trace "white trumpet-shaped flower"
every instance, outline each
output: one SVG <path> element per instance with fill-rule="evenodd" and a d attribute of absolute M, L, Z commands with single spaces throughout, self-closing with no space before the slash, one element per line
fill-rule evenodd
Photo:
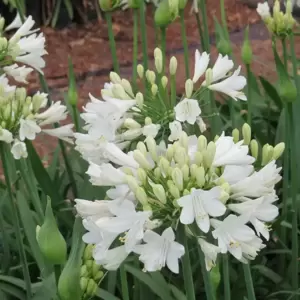
<path fill-rule="evenodd" d="M 33 71 L 33 68 L 30 68 L 25 66 L 21 66 L 21 67 L 16 64 L 14 64 L 12 65 L 3 67 L 4 72 L 8 75 L 12 77 L 18 82 L 24 83 L 28 83 L 26 80 L 27 76 Z"/>
<path fill-rule="evenodd" d="M 4 141 L 6 143 L 11 143 L 13 140 L 13 136 L 11 132 L 5 129 L 1 128 L 0 129 L 0 141 Z"/>
<path fill-rule="evenodd" d="M 243 145 L 243 141 L 237 142 L 239 143 L 234 143 L 232 136 L 225 136 L 223 132 L 222 134 L 218 139 L 215 144 L 216 144 L 216 151 L 215 156 L 213 162 L 213 166 L 218 167 L 218 166 L 235 165 L 247 165 L 251 164 L 256 160 L 248 154 L 249 149 L 247 145 Z"/>
<path fill-rule="evenodd" d="M 216 264 L 217 257 L 221 250 L 219 247 L 212 244 L 208 242 L 204 239 L 199 237 L 198 242 L 204 254 L 205 258 L 205 262 L 207 271 L 210 271 Z"/>
<path fill-rule="evenodd" d="M 27 158 L 28 156 L 26 145 L 25 143 L 18 140 L 15 140 L 13 146 L 12 144 L 11 152 L 13 155 L 14 159 L 18 159 L 16 160 L 23 158 Z"/>
<path fill-rule="evenodd" d="M 5 31 L 11 31 L 9 30 L 20 28 L 22 25 L 22 21 L 19 13 L 17 13 L 15 18 L 7 27 L 6 25 Z"/>
<path fill-rule="evenodd" d="M 219 187 L 215 187 L 207 191 L 199 189 L 193 189 L 189 195 L 184 196 L 177 200 L 178 205 L 183 208 L 180 215 L 180 222 L 183 224 L 192 224 L 195 220 L 197 225 L 203 232 L 208 233 L 210 226 L 210 221 L 209 216 L 216 217 L 222 216 L 226 211 L 226 206 L 219 200 L 221 196 L 221 190 Z"/>
<path fill-rule="evenodd" d="M 193 82 L 196 83 L 199 79 L 205 72 L 208 66 L 210 58 L 209 59 L 209 54 L 208 54 L 205 52 L 204 51 L 201 55 L 198 49 L 195 52 L 195 66 L 194 71 Z"/>
<path fill-rule="evenodd" d="M 144 270 L 149 272 L 153 272 L 161 270 L 165 265 L 174 273 L 179 274 L 179 265 L 178 260 L 184 255 L 185 251 L 184 247 L 180 244 L 175 241 L 175 236 L 173 231 L 171 227 L 165 229 L 161 236 L 153 231 L 149 230 L 146 231 L 143 238 L 145 244 L 141 245 L 137 245 L 134 250 L 139 255 L 139 260 L 144 263 Z"/>
<path fill-rule="evenodd" d="M 216 91 L 226 94 L 235 100 L 239 99 L 242 100 L 246 101 L 247 99 L 246 95 L 241 91 L 245 86 L 247 82 L 245 77 L 239 75 L 241 68 L 240 66 L 231 76 L 217 83 L 212 84 L 207 87 L 211 90 Z"/>
<path fill-rule="evenodd" d="M 270 8 L 268 2 L 266 1 L 263 3 L 258 3 L 257 8 L 256 10 L 259 15 L 260 15 L 262 19 L 265 19 L 271 16 L 270 12 Z"/>
<path fill-rule="evenodd" d="M 194 99 L 188 99 L 186 98 L 181 101 L 175 106 L 175 116 L 176 120 L 181 122 L 185 122 L 185 121 L 192 125 L 195 124 L 197 118 L 201 113 L 201 109 L 200 109 L 198 101 Z"/>
<path fill-rule="evenodd" d="M 51 136 L 56 137 L 69 143 L 73 144 L 73 138 L 74 134 L 72 129 L 74 126 L 74 124 L 68 124 L 66 125 L 52 129 L 43 129 L 42 131 L 47 134 Z"/>
<path fill-rule="evenodd" d="M 170 123 L 169 124 L 170 132 L 171 132 L 168 138 L 169 141 L 175 141 L 179 139 L 181 134 L 183 130 L 182 131 L 182 126 L 180 122 L 176 120 Z"/>
<path fill-rule="evenodd" d="M 36 134 L 41 132 L 41 130 L 40 126 L 37 125 L 36 121 L 32 120 L 24 119 L 26 120 L 22 119 L 20 121 L 20 129 L 19 134 L 21 142 L 22 141 L 26 140 L 24 139 L 34 140 L 36 136 Z"/>
<path fill-rule="evenodd" d="M 98 259 L 96 257 L 96 263 L 102 266 L 107 270 L 112 271 L 117 270 L 129 254 L 126 250 L 125 247 L 126 246 L 120 246 L 115 248 L 114 248 L 107 251 L 105 257 Z"/>
<path fill-rule="evenodd" d="M 39 119 L 39 125 L 41 126 L 55 123 L 66 119 L 67 117 L 67 110 L 66 106 L 61 104 L 61 101 L 56 101 L 58 102 L 52 103 L 52 104 L 48 109 L 41 113 L 35 115 L 35 117 L 38 121 Z"/>

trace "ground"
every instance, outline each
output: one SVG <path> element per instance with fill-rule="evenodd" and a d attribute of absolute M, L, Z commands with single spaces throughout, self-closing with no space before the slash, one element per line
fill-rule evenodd
<path fill-rule="evenodd" d="M 98 98 L 103 84 L 109 80 L 108 76 L 112 68 L 112 64 L 109 47 L 106 23 L 102 20 L 96 20 L 83 25 L 72 25 L 61 30 L 55 30 L 51 28 L 42 28 L 47 40 L 47 50 L 45 75 L 51 91 L 50 97 L 55 100 L 62 99 L 68 85 L 67 73 L 68 69 L 68 54 L 72 59 L 77 80 L 79 96 L 78 108 L 81 109 L 88 99 L 89 92 Z M 240 52 L 243 39 L 243 30 L 248 24 L 250 28 L 250 34 L 254 57 L 252 68 L 256 74 L 265 76 L 269 78 L 274 78 L 274 66 L 269 35 L 264 25 L 253 7 L 251 8 L 239 0 L 225 0 L 227 16 L 227 21 L 233 46 L 235 62 L 240 63 Z M 121 75 L 130 78 L 132 71 L 132 19 L 131 10 L 114 12 L 113 17 L 113 23 L 117 48 L 117 53 L 121 68 Z M 179 70 L 177 78 L 177 87 L 179 92 L 185 85 L 183 55 L 179 19 L 167 28 L 167 48 L 168 56 L 175 55 L 179 63 Z M 189 47 L 191 71 L 193 68 L 194 52 L 197 48 L 201 49 L 199 35 L 195 18 L 190 12 L 190 5 L 185 10 L 186 28 Z M 153 8 L 148 5 L 147 15 L 148 53 L 151 60 L 153 56 L 153 50 L 156 46 L 155 33 L 153 22 Z M 214 33 L 214 15 L 220 20 L 219 0 L 209 0 L 207 5 L 209 30 L 213 41 Z M 48 153 L 48 148 L 54 149 L 49 144 L 52 140 L 40 139 L 37 145 L 42 154 Z M 38 77 L 35 73 L 30 79 L 29 91 L 34 92 L 40 88 Z M 215 57 L 217 52 L 214 46 L 212 46 L 212 56 Z M 139 45 L 139 57 L 141 60 L 141 45 Z"/>

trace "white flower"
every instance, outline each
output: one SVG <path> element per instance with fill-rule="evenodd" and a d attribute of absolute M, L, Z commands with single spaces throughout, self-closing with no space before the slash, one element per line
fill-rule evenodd
<path fill-rule="evenodd" d="M 207 271 L 210 271 L 216 264 L 217 257 L 221 250 L 219 247 L 207 242 L 205 239 L 199 237 L 198 242 L 204 254 L 205 258 L 205 262 Z"/>
<path fill-rule="evenodd" d="M 3 95 L 5 97 L 10 94 L 10 93 L 15 92 L 16 86 L 11 86 L 8 84 L 8 80 L 6 76 L 6 74 L 4 74 L 0 76 L 0 95 Z"/>
<path fill-rule="evenodd" d="M 198 126 L 201 133 L 205 132 L 207 128 L 207 127 L 205 123 L 201 117 L 199 117 L 201 116 L 197 117 L 196 122 Z"/>
<path fill-rule="evenodd" d="M 137 245 L 133 251 L 140 255 L 139 260 L 144 263 L 144 267 L 145 271 L 153 272 L 161 270 L 165 265 L 174 273 L 179 274 L 179 265 L 178 260 L 184 255 L 185 251 L 184 247 L 180 244 L 174 241 L 175 237 L 174 233 L 171 227 L 165 229 L 161 236 L 151 230 L 147 230 L 144 235 L 143 239 L 146 244 L 141 245 Z"/>
<path fill-rule="evenodd" d="M 142 130 L 142 134 L 147 137 L 147 136 L 151 136 L 151 137 L 155 138 L 159 131 L 161 126 L 158 124 L 148 124 L 150 125 L 145 125 Z"/>
<path fill-rule="evenodd" d="M 201 230 L 206 233 L 209 231 L 210 225 L 209 216 L 217 217 L 221 216 L 226 212 L 226 208 L 224 204 L 219 200 L 221 195 L 221 190 L 219 187 L 215 187 L 207 191 L 199 189 L 192 189 L 191 194 L 184 196 L 177 200 L 178 205 L 183 208 L 180 215 L 180 222 L 183 224 L 191 224 L 195 221 Z"/>
<path fill-rule="evenodd" d="M 243 92 L 241 91 L 245 86 L 247 82 L 245 77 L 239 75 L 241 68 L 240 66 L 231 76 L 222 81 L 208 86 L 209 89 L 212 90 L 224 93 L 236 100 L 238 99 L 246 101 L 248 99 L 247 98 Z"/>
<path fill-rule="evenodd" d="M 41 69 L 45 67 L 45 62 L 43 58 L 35 53 L 30 53 L 21 56 L 17 56 L 15 60 L 17 62 L 23 63 L 30 66 L 38 71 L 42 74 L 44 74 L 43 73 Z"/>
<path fill-rule="evenodd" d="M 115 168 L 110 164 L 106 164 L 106 163 L 99 165 L 95 164 L 91 162 L 88 169 L 86 173 L 90 176 L 90 181 L 93 185 L 100 186 L 105 186 L 118 185 L 124 183 L 125 178 L 125 174 L 120 170 Z"/>
<path fill-rule="evenodd" d="M 127 184 L 120 184 L 122 185 L 118 185 L 113 188 L 109 189 L 106 193 L 107 195 L 110 199 L 114 199 L 124 197 L 125 194 L 127 199 L 131 201 L 134 202 L 136 201 L 134 193 L 131 191 Z"/>
<path fill-rule="evenodd" d="M 108 250 L 106 253 L 105 257 L 101 259 L 96 259 L 96 263 L 102 266 L 106 269 L 110 271 L 113 271 L 118 269 L 122 263 L 127 257 L 129 253 L 126 251 L 125 246 L 120 246 L 113 249 Z"/>
<path fill-rule="evenodd" d="M 237 216 L 231 214 L 222 221 L 212 219 L 211 222 L 212 226 L 216 229 L 212 233 L 213 237 L 218 240 L 218 245 L 221 249 L 221 253 L 227 253 L 228 250 L 233 256 L 239 260 L 243 260 L 243 252 L 252 246 L 254 247 L 257 242 L 257 237 L 254 231 L 249 227 L 244 224 L 248 222 L 248 219 L 241 216 L 237 217 Z M 255 249 L 258 251 L 261 247 L 259 249 Z M 248 251 L 245 253 L 248 254 Z M 254 245 L 253 240 L 255 243 Z"/>
<path fill-rule="evenodd" d="M 223 132 L 222 134 L 218 139 L 215 144 L 216 144 L 216 151 L 213 163 L 214 167 L 229 165 L 247 165 L 252 164 L 255 160 L 254 158 L 248 155 L 248 146 L 243 145 L 243 141 L 237 142 L 239 143 L 234 143 L 232 136 L 225 136 Z"/>
<path fill-rule="evenodd" d="M 205 72 L 208 66 L 210 58 L 209 59 L 209 54 L 208 54 L 205 52 L 202 53 L 202 56 L 199 51 L 200 50 L 196 50 L 195 53 L 195 67 L 194 71 L 193 82 L 196 83 L 199 79 Z"/>
<path fill-rule="evenodd" d="M 30 140 L 34 140 L 36 136 L 36 134 L 41 132 L 41 128 L 38 126 L 34 120 L 22 119 L 20 119 L 20 123 L 19 136 L 21 141 L 23 141 L 26 139 Z"/>
<path fill-rule="evenodd" d="M 5 31 L 8 31 L 13 29 L 20 28 L 22 25 L 22 21 L 19 13 L 17 13 L 15 18 L 5 29 Z"/>
<path fill-rule="evenodd" d="M 32 16 L 29 16 L 19 29 L 15 32 L 15 34 L 11 37 L 10 41 L 14 41 L 18 40 L 18 38 L 29 34 L 32 33 L 31 29 L 34 25 L 35 23 L 32 18 Z"/>
<path fill-rule="evenodd" d="M 256 236 L 254 236 L 252 240 L 248 242 L 240 242 L 241 247 L 243 256 L 240 260 L 240 261 L 244 263 L 248 263 L 248 260 L 254 260 L 261 249 L 265 248 L 265 246 L 260 238 Z"/>
<path fill-rule="evenodd" d="M 64 120 L 67 118 L 67 109 L 65 105 L 61 105 L 61 101 L 56 101 L 58 102 L 52 103 L 52 104 L 48 109 L 41 113 L 35 115 L 35 118 L 40 121 L 39 125 L 41 126 L 45 125 L 50 124 Z"/>
<path fill-rule="evenodd" d="M 170 141 L 174 141 L 179 139 L 182 132 L 182 126 L 180 122 L 175 120 L 174 122 L 169 123 L 170 132 L 171 132 L 168 139 Z"/>
<path fill-rule="evenodd" d="M 88 134 L 93 137 L 98 138 L 104 137 L 106 140 L 110 141 L 114 141 L 116 137 L 115 134 L 117 128 L 116 124 L 114 124 L 108 120 L 98 116 L 96 121 L 93 122 L 95 123 L 91 123 L 88 130 Z"/>
<path fill-rule="evenodd" d="M 257 233 L 258 234 L 262 234 L 268 241 L 269 237 L 269 231 L 267 226 L 262 222 L 270 222 L 274 220 L 278 215 L 278 207 L 272 204 L 279 199 L 275 194 L 270 194 L 259 198 L 254 200 L 250 199 L 244 202 L 236 204 L 229 204 L 228 207 L 231 210 L 239 214 L 246 216 L 255 228 Z"/>
<path fill-rule="evenodd" d="M 260 15 L 262 19 L 265 19 L 271 16 L 270 13 L 270 8 L 268 3 L 267 1 L 263 3 L 258 3 L 257 8 L 257 10 L 256 8 L 258 14 Z"/>
<path fill-rule="evenodd" d="M 53 136 L 63 140 L 69 143 L 73 144 L 73 140 L 72 139 L 74 135 L 72 129 L 74 126 L 74 124 L 68 124 L 63 126 L 62 126 L 52 129 L 43 129 L 42 131 L 47 134 L 51 136 Z"/>
<path fill-rule="evenodd" d="M 76 204 L 75 207 L 78 214 L 83 218 L 93 217 L 92 218 L 92 220 L 96 221 L 98 219 L 105 217 L 111 217 L 114 215 L 110 212 L 109 208 L 109 204 L 110 204 L 112 200 L 98 200 L 92 201 L 81 199 L 75 199 Z"/>
<path fill-rule="evenodd" d="M 257 172 L 254 173 L 248 177 L 244 177 L 237 178 L 237 182 L 232 182 L 231 187 L 231 198 L 239 200 L 242 200 L 243 197 L 257 198 L 262 196 L 267 195 L 273 192 L 275 184 L 281 180 L 281 176 L 279 174 L 282 168 L 277 168 L 275 161 L 271 161 L 267 165 Z M 246 175 L 247 173 L 243 174 Z"/>
<path fill-rule="evenodd" d="M 30 73 L 34 70 L 31 68 L 30 68 L 23 66 L 20 67 L 16 64 L 14 64 L 9 66 L 3 67 L 4 72 L 8 75 L 13 77 L 16 81 L 23 83 L 28 83 L 26 80 L 27 77 L 29 73 Z"/>
<path fill-rule="evenodd" d="M 11 132 L 6 129 L 4 129 L 0 128 L 0 141 L 4 141 L 6 143 L 11 143 L 13 140 L 13 136 Z"/>
<path fill-rule="evenodd" d="M 13 145 L 11 149 L 11 153 L 13 154 L 14 159 L 19 160 L 17 159 L 23 158 L 27 158 L 28 156 L 26 145 L 25 143 L 18 140 L 15 140 Z"/>
<path fill-rule="evenodd" d="M 186 120 L 189 124 L 193 125 L 196 121 L 197 117 L 201 114 L 201 110 L 199 106 L 198 101 L 193 99 L 189 99 L 185 98 L 185 99 L 178 103 L 175 107 L 175 112 L 176 120 L 181 122 L 185 122 Z"/>
<path fill-rule="evenodd" d="M 224 169 L 223 173 L 221 177 L 222 178 L 228 183 L 231 185 L 247 177 L 254 172 L 254 167 L 251 165 L 243 165 L 239 166 L 235 165 L 226 165 Z"/>

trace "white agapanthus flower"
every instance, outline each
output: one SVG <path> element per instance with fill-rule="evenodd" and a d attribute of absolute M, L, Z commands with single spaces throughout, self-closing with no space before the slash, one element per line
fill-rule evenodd
<path fill-rule="evenodd" d="M 181 134 L 183 130 L 182 131 L 182 126 L 180 122 L 175 120 L 176 121 L 172 121 L 174 122 L 169 123 L 169 128 L 171 133 L 170 134 L 168 138 L 169 141 L 175 141 L 179 139 Z"/>
<path fill-rule="evenodd" d="M 153 231 L 149 230 L 145 232 L 143 239 L 145 244 L 136 246 L 134 251 L 141 256 L 139 256 L 140 261 L 144 263 L 144 267 L 145 271 L 153 272 L 161 270 L 165 265 L 174 273 L 179 273 L 179 265 L 178 260 L 184 255 L 185 251 L 184 247 L 180 243 L 175 242 L 175 236 L 173 231 L 171 227 L 165 229 L 161 236 Z"/>
<path fill-rule="evenodd" d="M 5 31 L 11 31 L 9 30 L 20 28 L 22 25 L 22 21 L 19 13 L 17 13 L 15 18 L 9 25 L 5 27 Z"/>
<path fill-rule="evenodd" d="M 194 71 L 193 82 L 196 83 L 203 74 L 205 74 L 206 71 L 208 67 L 210 58 L 209 56 L 210 55 L 205 52 L 204 51 L 201 55 L 198 49 L 195 52 L 195 64 Z"/>
<path fill-rule="evenodd" d="M 18 82 L 24 83 L 28 83 L 26 80 L 27 76 L 33 71 L 33 68 L 28 67 L 24 66 L 18 66 L 17 64 L 13 64 L 13 65 L 3 67 L 4 72 L 8 75 L 12 77 Z"/>
<path fill-rule="evenodd" d="M 185 98 L 176 105 L 174 111 L 175 109 L 175 116 L 176 120 L 182 122 L 186 122 L 192 125 L 195 124 L 197 118 L 201 113 L 201 109 L 200 109 L 198 101 L 194 99 L 189 99 Z"/>
<path fill-rule="evenodd" d="M 11 149 L 11 153 L 13 154 L 14 159 L 19 160 L 17 159 L 26 158 L 28 157 L 27 149 L 26 148 L 26 144 L 23 142 L 16 139 L 13 144 Z"/>
<path fill-rule="evenodd" d="M 260 15 L 262 19 L 265 19 L 271 16 L 270 12 L 270 8 L 268 2 L 266 1 L 263 3 L 258 3 L 257 8 L 256 10 L 259 15 Z"/>
<path fill-rule="evenodd" d="M 199 237 L 198 242 L 204 254 L 205 258 L 205 262 L 207 271 L 210 271 L 216 264 L 217 257 L 221 250 L 219 247 L 212 244 L 208 242 L 204 239 Z"/>
<path fill-rule="evenodd" d="M 68 124 L 66 125 L 52 129 L 42 129 L 42 133 L 43 132 L 51 136 L 56 137 L 69 143 L 72 144 L 74 143 L 73 138 L 73 130 L 74 124 Z"/>

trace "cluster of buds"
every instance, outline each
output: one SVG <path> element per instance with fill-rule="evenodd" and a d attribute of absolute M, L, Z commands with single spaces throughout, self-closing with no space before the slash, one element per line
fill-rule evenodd
<path fill-rule="evenodd" d="M 80 276 L 80 286 L 83 293 L 82 299 L 88 299 L 92 298 L 95 294 L 98 286 L 101 280 L 104 276 L 103 270 L 102 272 L 101 270 L 101 266 L 97 264 L 96 263 L 92 256 L 94 246 L 90 244 L 88 244 L 85 248 L 83 256 L 83 262 L 81 267 Z"/>
<path fill-rule="evenodd" d="M 271 16 L 270 9 L 268 2 L 260 3 L 258 4 L 257 11 L 262 18 L 268 29 L 270 33 L 280 38 L 283 38 L 291 34 L 294 26 L 296 22 L 292 14 L 293 4 L 291 0 L 286 1 L 286 12 L 281 11 L 280 2 L 279 0 L 276 0 L 273 7 L 273 16 Z"/>

